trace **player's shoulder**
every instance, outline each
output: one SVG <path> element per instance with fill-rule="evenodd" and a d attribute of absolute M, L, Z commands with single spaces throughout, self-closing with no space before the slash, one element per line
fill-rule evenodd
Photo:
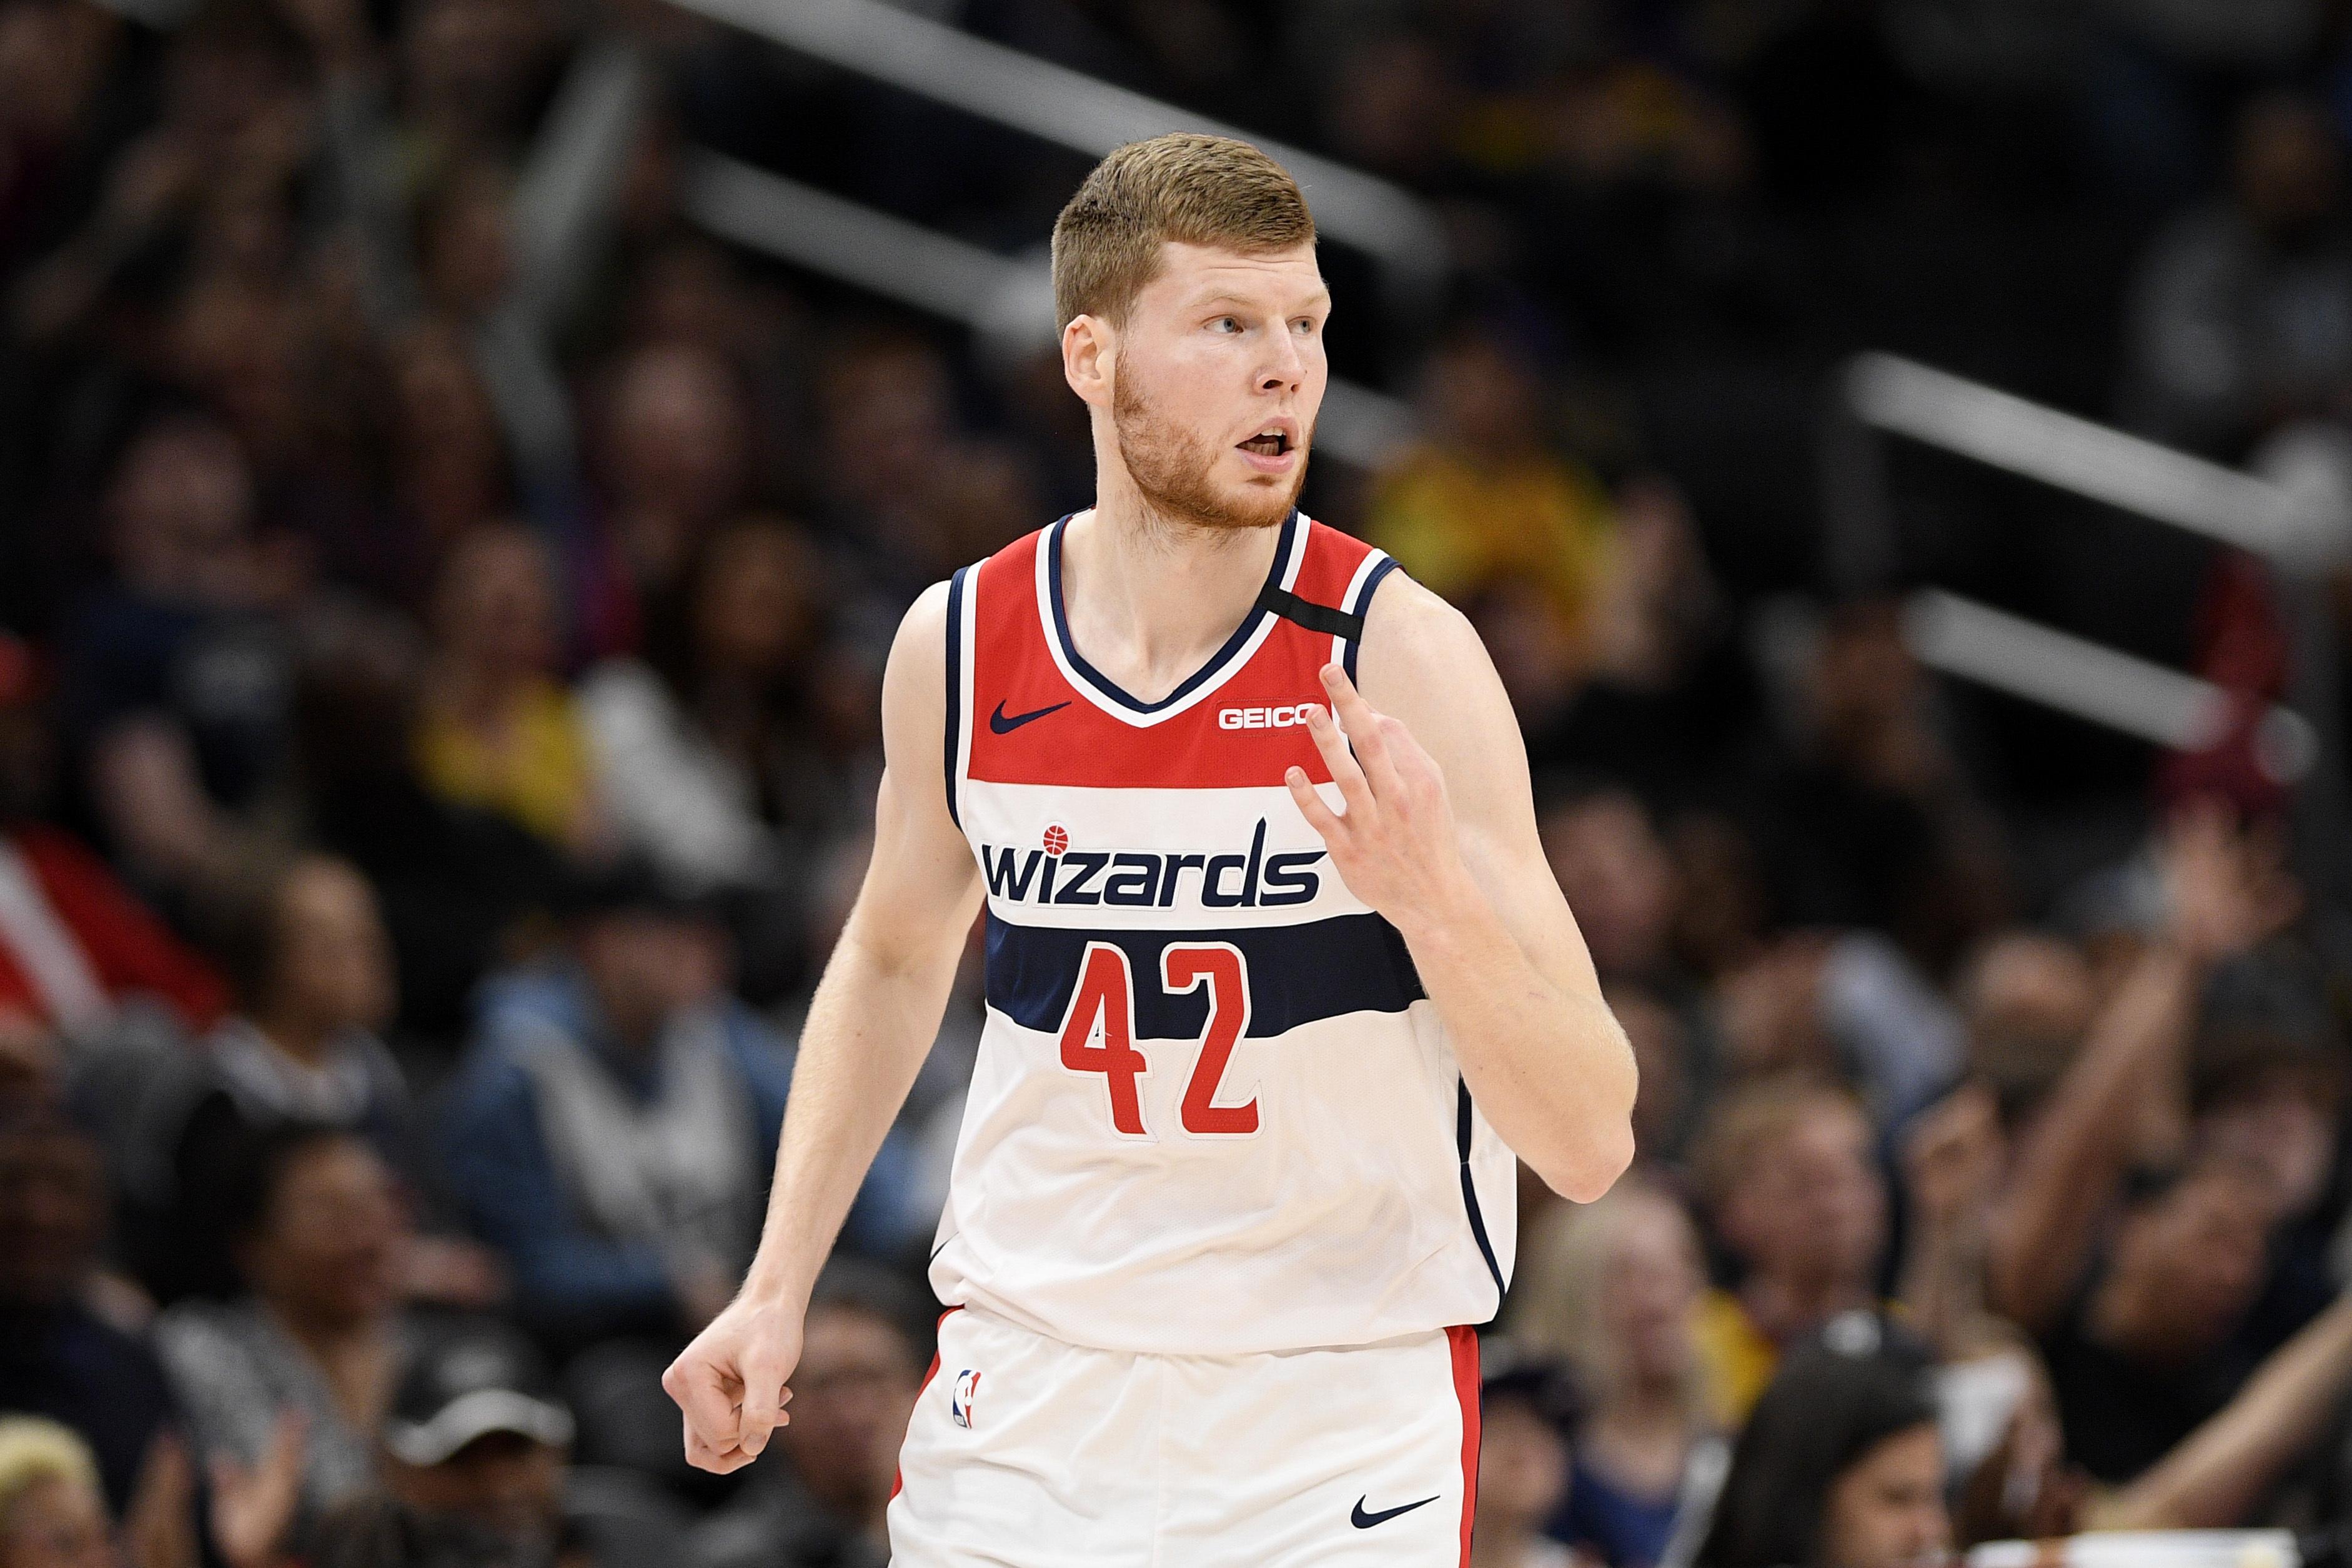
<path fill-rule="evenodd" d="M 892 647 L 893 662 L 919 646 L 929 647 L 944 637 L 950 616 L 950 605 L 954 580 L 950 578 L 938 581 L 922 590 L 902 616 Z"/>
<path fill-rule="evenodd" d="M 1372 657 L 1376 649 L 1398 648 L 1408 653 L 1404 664 L 1447 666 L 1459 659 L 1485 660 L 1484 645 L 1470 619 L 1450 603 L 1402 570 L 1390 570 L 1378 579 L 1361 613 L 1364 618 L 1363 647 L 1365 658 Z"/>
<path fill-rule="evenodd" d="M 1358 661 L 1358 686 L 1372 707 L 1403 720 L 1426 740 L 1441 732 L 1456 732 L 1470 738 L 1517 727 L 1492 661 L 1475 626 L 1456 607 L 1400 569 L 1383 574 L 1363 611 L 1364 626 Z"/>

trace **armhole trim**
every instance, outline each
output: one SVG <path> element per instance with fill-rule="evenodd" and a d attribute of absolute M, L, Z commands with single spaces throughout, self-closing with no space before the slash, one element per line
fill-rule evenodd
<path fill-rule="evenodd" d="M 1383 579 L 1400 566 L 1394 558 L 1382 554 L 1370 567 L 1358 593 L 1353 596 L 1350 612 L 1355 621 L 1355 630 L 1352 636 L 1345 639 L 1340 659 L 1350 683 L 1358 680 L 1357 665 L 1372 597 Z"/>
<path fill-rule="evenodd" d="M 970 567 L 958 568 L 950 581 L 945 630 L 945 695 L 944 778 L 947 805 L 951 820 L 961 828 L 959 803 L 960 755 L 961 750 L 964 624 L 964 584 Z"/>
<path fill-rule="evenodd" d="M 1496 1310 L 1499 1313 L 1507 1289 L 1503 1275 L 1492 1246 L 1475 1187 L 1471 1163 L 1475 1136 L 1474 1103 L 1465 1080 L 1457 1076 L 1456 1142 L 1465 1212 L 1475 1245 L 1495 1283 L 1497 1294 Z"/>

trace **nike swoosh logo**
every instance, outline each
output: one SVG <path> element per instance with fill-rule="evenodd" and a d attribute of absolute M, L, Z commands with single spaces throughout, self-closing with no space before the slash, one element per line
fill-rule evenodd
<path fill-rule="evenodd" d="M 1056 711 L 1069 705 L 1069 700 L 1062 702 L 1009 717 L 1005 714 L 1002 700 L 988 720 L 992 733 L 1000 735 L 1008 734 L 1023 726 Z"/>
<path fill-rule="evenodd" d="M 1350 1522 L 1358 1529 L 1368 1529 L 1437 1500 L 1437 1496 L 1433 1495 L 1414 1502 L 1369 1514 L 1364 1508 L 1365 1498 L 1360 1498 L 1351 1513 Z"/>

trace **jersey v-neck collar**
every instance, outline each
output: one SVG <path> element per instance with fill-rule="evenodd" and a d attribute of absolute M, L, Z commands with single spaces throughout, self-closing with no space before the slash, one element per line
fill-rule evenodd
<path fill-rule="evenodd" d="M 1037 595 L 1046 643 L 1058 668 L 1075 690 L 1102 710 L 1139 727 L 1150 727 L 1185 710 L 1223 684 L 1262 645 L 1278 617 L 1263 605 L 1264 591 L 1224 645 L 1194 672 L 1158 701 L 1143 702 L 1099 672 L 1079 654 L 1069 633 L 1062 574 L 1062 544 L 1066 527 L 1079 513 L 1070 513 L 1050 525 L 1037 550 Z M 1295 584 L 1308 531 L 1306 518 L 1294 508 L 1282 524 L 1265 586 L 1287 590 Z"/>

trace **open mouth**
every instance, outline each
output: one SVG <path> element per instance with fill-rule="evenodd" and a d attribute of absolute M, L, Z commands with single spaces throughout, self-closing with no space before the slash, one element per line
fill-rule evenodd
<path fill-rule="evenodd" d="M 1264 457 L 1278 458 L 1291 449 L 1290 439 L 1286 432 L 1277 428 L 1269 428 L 1238 444 L 1242 449 Z"/>

